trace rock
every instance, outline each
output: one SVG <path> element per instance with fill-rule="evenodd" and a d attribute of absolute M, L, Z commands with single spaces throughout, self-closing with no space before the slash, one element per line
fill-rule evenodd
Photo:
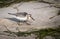
<path fill-rule="evenodd" d="M 20 6 L 17 5 L 20 5 L 20 3 L 18 3 L 6 8 L 1 8 L 0 11 L 0 18 L 1 16 L 0 21 L 0 31 L 5 31 L 8 29 L 13 32 L 18 32 L 18 30 L 22 32 L 29 31 L 30 33 L 30 30 L 34 30 L 37 29 L 35 30 L 48 28 L 58 27 L 59 24 L 60 26 L 60 20 L 59 22 L 60 18 L 59 19 L 60 16 L 56 17 L 52 18 L 54 19 L 48 19 L 51 17 L 55 16 L 57 13 L 59 9 L 58 9 L 54 7 L 49 7 L 50 5 L 45 3 L 35 2 L 25 2 Z M 14 6 L 17 6 L 18 7 L 20 13 L 21 12 L 26 12 L 33 15 L 32 16 L 35 20 L 36 21 L 32 21 L 31 24 L 32 25 L 26 25 L 25 23 L 22 25 L 18 25 L 15 19 L 14 20 L 14 16 L 7 14 L 10 13 L 16 13 L 16 9 L 13 9 Z M 11 19 L 3 19 L 5 18 L 13 18 Z M 33 5 L 33 6 L 32 7 L 32 5 Z M 38 7 L 37 8 L 37 6 L 38 6 Z M 7 26 L 7 29 L 6 28 Z"/>
<path fill-rule="evenodd" d="M 0 19 L 0 31 L 6 31 L 8 29 L 10 30 L 17 31 L 14 29 L 18 26 L 17 23 L 7 19 L 1 18 Z M 6 29 L 6 28 L 7 28 L 7 29 Z"/>
<path fill-rule="evenodd" d="M 46 36 L 42 39 L 56 39 L 54 37 L 50 36 Z"/>

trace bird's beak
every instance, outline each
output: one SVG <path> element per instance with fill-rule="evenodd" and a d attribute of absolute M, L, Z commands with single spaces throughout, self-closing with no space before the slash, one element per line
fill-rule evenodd
<path fill-rule="evenodd" d="M 34 20 L 36 19 L 32 18 L 33 21 L 36 21 Z"/>
<path fill-rule="evenodd" d="M 35 19 L 31 16 L 33 15 L 29 14 L 32 20 L 35 21 Z"/>

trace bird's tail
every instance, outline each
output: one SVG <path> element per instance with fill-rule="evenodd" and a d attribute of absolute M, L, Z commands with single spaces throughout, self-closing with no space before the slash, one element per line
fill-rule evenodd
<path fill-rule="evenodd" d="M 7 14 L 14 15 L 16 14 L 9 13 Z"/>

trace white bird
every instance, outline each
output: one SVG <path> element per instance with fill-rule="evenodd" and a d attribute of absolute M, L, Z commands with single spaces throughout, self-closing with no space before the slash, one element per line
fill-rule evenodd
<path fill-rule="evenodd" d="M 28 24 L 29 25 L 31 25 L 27 22 L 31 19 L 34 20 L 36 19 L 32 18 L 31 14 L 29 14 L 25 12 L 20 12 L 19 14 L 19 8 L 17 7 L 20 7 L 23 3 L 24 2 L 20 2 L 22 3 L 17 6 L 15 6 L 12 8 L 17 10 L 16 14 L 8 13 L 8 14 L 16 16 L 14 17 L 19 20 L 19 23 L 17 24 L 20 24 L 20 22 L 24 22 Z"/>
<path fill-rule="evenodd" d="M 32 18 L 31 14 L 29 14 L 25 12 L 19 12 L 21 13 L 11 14 L 13 13 L 8 13 L 8 14 L 16 16 L 15 18 L 19 20 L 19 24 L 18 22 L 19 26 L 21 22 L 24 22 L 28 24 L 29 25 L 31 24 L 27 23 L 30 19 L 34 20 L 36 19 Z"/>

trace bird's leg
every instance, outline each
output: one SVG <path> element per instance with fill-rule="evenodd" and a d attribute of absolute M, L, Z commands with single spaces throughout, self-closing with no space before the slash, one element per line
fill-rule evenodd
<path fill-rule="evenodd" d="M 27 25 L 31 25 L 31 24 L 26 22 Z"/>
<path fill-rule="evenodd" d="M 19 24 L 21 23 L 17 22 L 18 25 L 21 25 Z"/>
<path fill-rule="evenodd" d="M 24 22 L 28 25 L 32 25 L 29 23 L 29 21 Z"/>
<path fill-rule="evenodd" d="M 21 22 L 20 21 L 16 24 L 21 25 Z"/>

